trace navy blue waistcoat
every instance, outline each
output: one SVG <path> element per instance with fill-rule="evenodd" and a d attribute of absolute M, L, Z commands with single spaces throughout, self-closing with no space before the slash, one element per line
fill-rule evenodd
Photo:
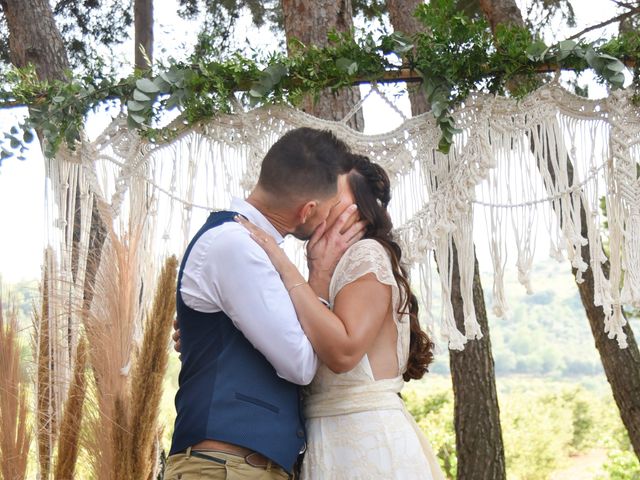
<path fill-rule="evenodd" d="M 188 246 L 179 270 L 177 286 L 177 317 L 180 330 L 182 363 L 179 378 L 179 387 L 175 400 L 177 413 L 170 454 L 177 453 L 205 439 L 222 441 L 242 446 L 259 452 L 290 472 L 306 440 L 299 402 L 299 387 L 279 377 L 273 367 L 259 351 L 254 348 L 224 312 L 204 313 L 189 308 L 182 300 L 180 289 L 184 267 L 194 244 L 203 233 L 233 219 L 236 212 L 213 212 Z M 260 285 L 247 285 L 247 288 L 260 288 Z M 230 276 L 235 272 L 224 272 Z"/>

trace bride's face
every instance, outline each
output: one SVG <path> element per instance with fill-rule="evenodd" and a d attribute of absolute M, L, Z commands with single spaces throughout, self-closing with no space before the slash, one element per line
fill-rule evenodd
<path fill-rule="evenodd" d="M 338 182 L 337 200 L 331 209 L 327 218 L 327 228 L 330 228 L 346 208 L 355 203 L 355 199 L 348 182 L 348 178 L 347 174 L 339 175 Z M 354 215 L 342 228 L 342 232 L 346 231 L 350 226 L 359 219 Z"/>

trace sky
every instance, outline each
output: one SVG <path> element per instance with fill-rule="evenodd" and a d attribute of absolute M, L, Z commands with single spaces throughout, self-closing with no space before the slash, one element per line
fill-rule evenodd
<path fill-rule="evenodd" d="M 49 220 L 45 216 L 45 198 L 46 184 L 44 162 L 35 143 L 28 152 L 26 161 L 11 159 L 4 161 L 0 167 L 0 278 L 9 283 L 39 278 L 42 255 L 45 242 L 45 226 Z M 162 9 L 156 9 L 156 52 L 160 55 L 175 55 L 181 51 L 189 51 L 188 46 L 195 41 L 195 30 L 192 25 L 175 18 L 175 9 L 168 5 L 176 2 L 164 0 Z M 614 14 L 614 4 L 610 0 L 573 1 L 577 19 L 577 28 L 564 31 L 566 37 L 590 25 L 598 23 Z M 401 124 L 402 118 L 382 105 L 381 100 L 373 98 L 364 105 L 366 133 L 380 133 L 394 129 Z M 0 111 L 0 131 L 7 131 L 24 112 L 21 108 L 8 111 Z M 95 136 L 107 125 L 108 117 L 102 116 L 89 119 L 87 126 L 90 136 Z M 245 19 L 246 24 L 236 29 L 250 37 L 264 39 L 266 34 L 273 38 L 267 30 L 256 32 Z M 602 87 L 592 86 L 589 94 L 599 97 L 607 93 Z M 407 98 L 398 100 L 397 106 L 405 112 L 409 112 Z M 132 49 L 130 41 L 116 55 L 127 56 Z M 615 31 L 616 26 L 609 26 L 607 32 Z M 526 5 L 528 1 L 520 1 L 520 6 Z M 362 86 L 364 93 L 369 87 Z M 599 32 L 593 32 L 593 39 Z M 483 235 L 480 230 L 476 235 Z"/>

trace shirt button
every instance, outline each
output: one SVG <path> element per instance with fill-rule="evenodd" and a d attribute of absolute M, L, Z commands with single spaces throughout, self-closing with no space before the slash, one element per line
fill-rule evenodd
<path fill-rule="evenodd" d="M 297 436 L 300 438 L 304 438 L 305 435 L 303 430 L 302 429 L 298 429 L 297 432 Z"/>

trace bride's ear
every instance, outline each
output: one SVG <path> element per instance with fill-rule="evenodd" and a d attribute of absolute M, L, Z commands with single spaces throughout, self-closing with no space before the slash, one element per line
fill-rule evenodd
<path fill-rule="evenodd" d="M 298 212 L 298 219 L 301 224 L 306 223 L 307 219 L 313 215 L 317 207 L 318 201 L 312 200 L 307 202 L 301 206 Z"/>

